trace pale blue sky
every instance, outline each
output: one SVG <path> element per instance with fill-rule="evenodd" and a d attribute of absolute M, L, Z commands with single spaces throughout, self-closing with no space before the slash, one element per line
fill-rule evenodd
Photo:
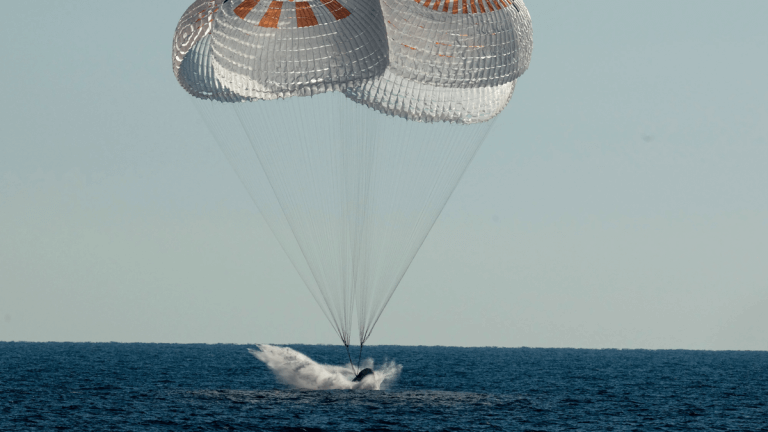
<path fill-rule="evenodd" d="M 766 1 L 527 1 L 534 23 L 534 57 L 508 108 L 502 114 L 385 311 L 368 343 L 486 346 L 736 349 L 768 349 L 768 40 Z M 289 263 L 171 73 L 171 37 L 186 2 L 49 2 L 49 7 L 18 2 L 6 4 L 0 76 L 0 340 L 85 341 L 337 343 L 337 337 Z"/>

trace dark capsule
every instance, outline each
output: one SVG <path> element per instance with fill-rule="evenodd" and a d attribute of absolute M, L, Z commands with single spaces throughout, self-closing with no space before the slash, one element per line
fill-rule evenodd
<path fill-rule="evenodd" d="M 359 373 L 353 380 L 353 382 L 359 382 L 369 375 L 373 375 L 374 374 L 373 370 L 369 368 L 366 368 L 359 372 Z"/>

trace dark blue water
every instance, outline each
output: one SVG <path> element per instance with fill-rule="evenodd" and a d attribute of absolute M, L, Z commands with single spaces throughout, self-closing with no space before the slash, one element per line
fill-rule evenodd
<path fill-rule="evenodd" d="M 383 431 L 452 431 L 475 430 L 545 431 L 576 430 L 711 430 L 768 431 L 768 352 L 730 352 L 416 347 L 380 346 L 365 349 L 379 364 L 392 359 L 403 366 L 401 375 L 384 391 L 333 390 L 329 391 L 294 390 L 278 383 L 270 370 L 248 353 L 245 346 L 205 345 L 42 343 L 0 343 L 0 431 L 54 430 L 134 430 Z M 342 364 L 347 355 L 339 346 L 292 346 L 321 363 Z"/>

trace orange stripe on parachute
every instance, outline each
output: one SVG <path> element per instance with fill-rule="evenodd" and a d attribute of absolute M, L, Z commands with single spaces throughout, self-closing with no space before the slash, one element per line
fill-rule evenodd
<path fill-rule="evenodd" d="M 331 13 L 332 13 L 336 20 L 340 20 L 352 14 L 345 8 L 336 0 L 321 0 L 321 1 Z"/>
<path fill-rule="evenodd" d="M 469 14 L 486 13 L 491 12 L 512 6 L 518 9 L 513 0 L 423 0 L 413 0 L 417 3 L 425 7 L 430 8 L 435 11 L 440 11 L 454 14 L 458 14 L 460 9 L 462 14 Z M 459 8 L 459 1 L 461 1 L 461 5 Z"/>
<path fill-rule="evenodd" d="M 297 26 L 300 28 L 305 27 L 309 27 L 314 26 L 319 24 L 308 2 L 296 2 Z"/>
<path fill-rule="evenodd" d="M 259 0 L 245 0 L 238 6 L 234 9 L 234 13 L 239 17 L 244 20 L 254 7 L 258 4 Z"/>
<path fill-rule="evenodd" d="M 281 13 L 283 2 L 281 1 L 273 0 L 270 5 L 267 11 L 260 21 L 259 24 L 260 27 L 273 28 L 277 28 L 278 23 Z"/>

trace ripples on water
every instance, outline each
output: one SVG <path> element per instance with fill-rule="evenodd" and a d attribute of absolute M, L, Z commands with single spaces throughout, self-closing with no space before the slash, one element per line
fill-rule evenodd
<path fill-rule="evenodd" d="M 383 390 L 297 390 L 279 382 L 272 371 L 249 353 L 245 345 L 164 345 L 146 344 L 0 343 L 0 430 L 183 430 L 372 431 L 549 430 L 768 430 L 768 352 L 736 352 L 464 348 L 379 346 L 366 348 L 366 352 L 378 364 L 402 365 L 401 373 Z M 320 364 L 345 365 L 346 353 L 340 346 L 292 346 Z"/>

